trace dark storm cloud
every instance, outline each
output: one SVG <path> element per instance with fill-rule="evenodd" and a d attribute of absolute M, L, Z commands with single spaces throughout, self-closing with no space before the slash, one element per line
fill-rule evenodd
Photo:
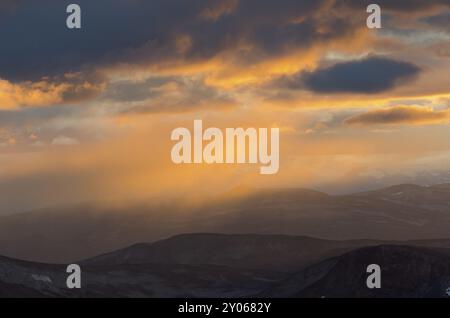
<path fill-rule="evenodd" d="M 0 37 L 3 43 L 0 53 L 0 77 L 15 80 L 24 80 L 33 79 L 48 75 L 52 75 L 81 70 L 82 66 L 91 63 L 100 63 L 119 55 L 122 50 L 129 49 L 153 41 L 156 48 L 163 45 L 165 38 L 160 35 L 165 33 L 176 22 L 182 24 L 198 10 L 199 1 L 175 1 L 179 5 L 174 7 L 174 1 L 138 1 L 104 0 L 90 1 L 84 0 L 76 1 L 82 7 L 82 30 L 70 30 L 66 28 L 65 21 L 67 15 L 65 11 L 66 7 L 72 1 L 55 1 L 49 0 L 33 1 L 22 1 L 22 5 L 14 10 L 0 21 Z"/>
<path fill-rule="evenodd" d="M 2 0 L 0 3 L 0 14 L 4 14 L 9 13 L 20 6 L 21 5 L 23 1 L 21 0 Z"/>
<path fill-rule="evenodd" d="M 379 57 L 370 57 L 365 59 L 337 64 L 327 68 L 319 69 L 311 73 L 302 73 L 290 78 L 286 78 L 280 81 L 282 85 L 284 85 L 291 89 L 299 89 L 304 88 L 319 93 L 361 93 L 370 94 L 379 93 L 393 88 L 402 81 L 407 81 L 415 77 L 421 71 L 418 67 L 410 63 L 397 61 Z"/>
<path fill-rule="evenodd" d="M 337 6 L 341 6 L 348 7 L 356 9 L 365 9 L 369 5 L 375 3 L 379 5 L 382 9 L 399 12 L 409 12 L 420 11 L 428 9 L 439 6 L 450 6 L 450 0 L 379 0 L 375 1 L 371 0 L 337 0 Z"/>
<path fill-rule="evenodd" d="M 450 12 L 446 12 L 441 14 L 430 17 L 424 19 L 425 22 L 433 26 L 442 30 L 449 31 L 450 33 Z"/>
<path fill-rule="evenodd" d="M 68 30 L 65 25 L 67 15 L 65 11 L 67 5 L 73 2 L 67 0 L 13 1 L 0 1 L 0 37 L 2 41 L 0 52 L 0 77 L 15 82 L 38 79 L 44 76 L 55 76 L 70 72 L 88 72 L 95 68 L 121 62 L 134 63 L 158 63 L 174 59 L 182 60 L 187 63 L 213 57 L 221 52 L 242 46 L 248 48 L 239 55 L 239 63 L 247 64 L 297 48 L 308 48 L 316 43 L 345 37 L 363 27 L 366 16 L 365 7 L 373 1 L 340 0 L 333 2 L 333 6 L 321 11 L 320 17 L 315 14 L 331 1 L 324 0 L 245 0 L 213 0 L 130 0 L 77 0 L 82 9 L 82 30 Z M 450 0 L 419 1 L 415 0 L 398 0 L 394 1 L 380 0 L 378 4 L 384 9 L 399 12 L 424 10 L 435 5 L 450 5 Z M 186 50 L 177 50 L 176 37 L 186 34 L 191 38 L 192 45 Z"/>
<path fill-rule="evenodd" d="M 73 1 L 42 0 L 38 1 L 24 0 L 12 6 L 1 6 L 0 35 L 2 42 L 0 53 L 0 77 L 13 81 L 34 80 L 43 76 L 54 76 L 69 72 L 83 72 L 99 66 L 107 66 L 115 62 L 148 63 L 156 63 L 170 59 L 181 58 L 188 62 L 212 57 L 225 50 L 237 47 L 242 44 L 250 44 L 254 51 L 241 58 L 250 64 L 254 59 L 280 53 L 293 47 L 307 47 L 318 41 L 342 37 L 356 29 L 353 20 L 334 17 L 332 13 L 328 19 L 315 19 L 313 14 L 327 1 L 285 0 L 278 1 L 263 0 L 231 1 L 231 5 L 214 8 L 215 3 L 207 0 L 154 0 L 150 1 L 138 0 L 129 1 L 119 0 L 80 0 L 76 2 L 82 7 L 82 30 L 68 30 L 65 25 L 66 16 L 65 7 Z M 193 44 L 188 50 L 181 52 L 176 47 L 176 37 L 185 34 L 190 36 Z M 214 18 L 208 18 L 211 14 L 215 9 Z M 220 0 L 225 4 L 231 0 Z M 289 23 L 295 19 L 297 23 Z"/>
<path fill-rule="evenodd" d="M 345 123 L 350 124 L 366 125 L 381 124 L 413 124 L 424 123 L 441 122 L 449 118 L 449 112 L 445 110 L 443 111 L 435 111 L 432 109 L 420 107 L 402 106 L 398 106 L 392 108 L 375 110 L 354 116 L 346 120 Z"/>

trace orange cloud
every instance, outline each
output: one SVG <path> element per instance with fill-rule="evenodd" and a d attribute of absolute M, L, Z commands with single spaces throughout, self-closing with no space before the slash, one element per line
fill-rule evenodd
<path fill-rule="evenodd" d="M 431 108 L 426 107 L 408 106 L 398 106 L 392 108 L 372 110 L 372 111 L 354 116 L 344 121 L 348 124 L 367 125 L 388 124 L 424 124 L 448 122 L 450 115 L 450 111 L 446 110 L 436 111 Z"/>
<path fill-rule="evenodd" d="M 35 106 L 50 105 L 62 102 L 64 93 L 68 88 L 66 84 L 51 84 L 45 81 L 34 83 L 29 82 L 20 84 L 14 84 L 4 80 L 0 80 L 0 107 L 4 109 L 11 109 L 26 106 Z"/>
<path fill-rule="evenodd" d="M 101 83 L 90 82 L 86 80 L 80 80 L 79 74 L 66 74 L 63 81 L 53 80 L 46 78 L 33 82 L 30 81 L 17 83 L 13 83 L 0 78 L 0 109 L 14 109 L 24 107 L 47 106 L 71 102 L 84 100 L 97 94 L 103 89 L 104 85 Z"/>

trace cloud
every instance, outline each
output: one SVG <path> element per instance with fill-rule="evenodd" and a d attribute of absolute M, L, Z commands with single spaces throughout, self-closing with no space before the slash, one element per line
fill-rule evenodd
<path fill-rule="evenodd" d="M 10 109 L 22 106 L 35 106 L 61 103 L 63 91 L 66 89 L 66 85 L 53 84 L 43 81 L 33 83 L 31 82 L 27 82 L 19 84 L 14 84 L 5 80 L 0 80 L 0 109 Z"/>
<path fill-rule="evenodd" d="M 218 0 L 213 2 L 206 0 L 163 0 L 141 1 L 105 0 L 78 0 L 83 12 L 81 30 L 70 30 L 65 27 L 65 8 L 67 1 L 42 0 L 38 1 L 24 0 L 19 2 L 7 1 L 0 10 L 3 14 L 0 36 L 7 45 L 0 51 L 0 77 L 12 82 L 36 81 L 45 76 L 58 76 L 68 73 L 107 69 L 119 65 L 152 65 L 158 68 L 164 68 L 171 64 L 189 65 L 219 57 L 241 69 L 271 58 L 291 54 L 296 50 L 306 51 L 317 45 L 323 45 L 342 39 L 350 40 L 360 31 L 366 31 L 365 24 L 366 13 L 364 5 L 371 1 L 323 0 L 312 1 L 306 0 Z M 423 10 L 439 4 L 450 4 L 447 0 L 437 1 L 379 1 L 381 7 L 398 12 L 406 10 Z"/>
<path fill-rule="evenodd" d="M 15 83 L 0 78 L 0 109 L 12 109 L 24 107 L 57 105 L 74 102 L 84 101 L 97 95 L 103 88 L 103 84 L 100 79 L 93 76 L 87 77 L 86 74 L 76 73 L 66 74 L 62 77 L 48 78 L 43 78 L 37 81 L 27 81 Z"/>
<path fill-rule="evenodd" d="M 424 21 L 432 26 L 433 26 L 445 31 L 450 32 L 450 12 L 447 12 L 425 18 Z"/>
<path fill-rule="evenodd" d="M 82 30 L 68 30 L 65 25 L 65 2 L 24 0 L 19 2 L 5 4 L 4 16 L 1 20 L 0 36 L 7 45 L 0 50 L 0 77 L 3 85 L 0 89 L 0 109 L 10 109 L 79 103 L 91 100 L 100 95 L 104 97 L 98 107 L 100 111 L 109 115 L 114 112 L 183 112 L 190 109 L 220 109 L 232 107 L 238 104 L 233 95 L 235 88 L 258 85 L 280 75 L 294 73 L 311 66 L 315 66 L 326 46 L 349 48 L 360 42 L 361 34 L 366 32 L 362 17 L 352 15 L 348 10 L 339 14 L 327 9 L 331 1 L 283 0 L 276 2 L 269 0 L 218 0 L 213 2 L 206 0 L 159 0 L 147 1 L 99 0 L 95 1 L 81 0 L 77 2 L 82 7 Z M 193 77 L 201 78 L 202 83 L 191 85 Z M 166 82 L 171 76 L 170 82 L 157 87 L 156 81 Z M 158 90 L 178 88 L 179 93 Z M 115 104 L 106 109 L 104 104 Z M 153 83 L 145 82 L 148 77 Z M 343 45 L 350 41 L 352 45 Z"/>
<path fill-rule="evenodd" d="M 231 14 L 239 3 L 239 0 L 223 0 L 221 1 L 216 1 L 212 3 L 212 5 L 206 8 L 201 12 L 201 16 L 206 19 L 216 20 L 225 15 Z"/>
<path fill-rule="evenodd" d="M 69 136 L 78 140 L 83 143 L 106 138 L 119 130 L 114 119 L 109 116 L 99 112 L 94 103 L 79 107 L 73 107 L 73 105 L 63 105 L 56 107 L 29 107 L 11 110 L 0 110 L 0 143 L 13 139 L 17 142 L 10 144 L 9 151 L 36 151 L 28 147 L 37 143 L 42 144 L 51 145 L 53 140 L 59 136 Z"/>
<path fill-rule="evenodd" d="M 65 146 L 74 145 L 78 145 L 79 143 L 79 141 L 75 138 L 73 138 L 61 135 L 54 138 L 51 143 L 53 145 L 60 145 Z"/>
<path fill-rule="evenodd" d="M 375 2 L 372 0 L 346 0 L 340 1 L 338 0 L 336 4 L 356 9 L 360 8 L 365 9 L 369 4 L 376 3 L 383 9 L 396 12 L 407 12 L 409 13 L 414 12 L 418 12 L 430 9 L 437 7 L 441 7 L 450 6 L 450 0 L 429 0 L 425 1 L 421 0 L 378 0 Z"/>
<path fill-rule="evenodd" d="M 67 2 L 62 1 L 57 4 L 52 0 L 30 1 L 23 1 L 3 19 L 0 37 L 7 44 L 0 53 L 0 77 L 14 82 L 38 80 L 42 77 L 109 67 L 121 63 L 161 65 L 168 62 L 182 62 L 187 64 L 205 60 L 235 51 L 231 59 L 237 64 L 249 64 L 285 53 L 295 48 L 305 49 L 317 44 L 344 37 L 363 26 L 348 15 L 344 18 L 336 15 L 331 11 L 320 11 L 330 2 L 326 0 L 311 1 L 301 0 L 249 0 L 245 1 L 221 0 L 214 4 L 207 0 L 194 0 L 187 2 L 183 0 L 128 1 L 116 0 L 78 1 L 83 13 L 81 30 L 70 30 L 65 27 L 65 6 Z M 184 49 L 180 50 L 180 35 L 184 35 L 182 43 Z"/>
<path fill-rule="evenodd" d="M 4 15 L 9 14 L 19 7 L 22 4 L 23 0 L 2 0 L 0 3 L 0 16 Z"/>
<path fill-rule="evenodd" d="M 279 83 L 291 89 L 298 89 L 305 88 L 317 93 L 356 93 L 371 94 L 380 93 L 391 89 L 402 82 L 408 81 L 414 78 L 420 71 L 419 67 L 407 62 L 397 61 L 382 57 L 369 57 L 369 58 L 341 63 L 336 64 L 330 67 L 318 69 L 312 72 L 303 72 L 294 76 L 282 79 Z"/>
<path fill-rule="evenodd" d="M 118 113 L 141 113 L 164 112 L 182 112 L 207 108 L 216 110 L 234 107 L 238 105 L 238 101 L 229 93 L 220 92 L 214 88 L 206 85 L 202 79 L 186 77 L 151 77 L 141 81 L 133 81 L 129 80 L 112 83 L 101 98 L 101 100 L 105 100 L 117 105 Z"/>
<path fill-rule="evenodd" d="M 431 108 L 412 106 L 399 106 L 391 108 L 375 110 L 371 111 L 351 117 L 344 122 L 351 125 L 367 125 L 390 124 L 426 124 L 447 122 L 450 117 L 450 112 L 447 110 L 436 111 Z"/>

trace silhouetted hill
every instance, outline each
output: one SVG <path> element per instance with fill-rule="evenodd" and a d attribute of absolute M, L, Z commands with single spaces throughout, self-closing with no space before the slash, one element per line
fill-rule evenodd
<path fill-rule="evenodd" d="M 446 291 L 450 286 L 450 249 L 429 249 L 405 246 L 380 245 L 382 246 L 369 247 L 358 249 L 337 257 L 320 262 L 303 270 L 261 294 L 266 297 L 331 297 L 358 298 L 381 297 L 385 298 L 394 297 L 398 298 L 403 297 L 411 298 L 422 297 L 448 297 Z M 367 274 L 366 269 L 369 264 L 378 264 L 381 268 L 381 289 L 369 289 L 366 285 Z"/>
<path fill-rule="evenodd" d="M 381 245 L 361 248 L 329 249 L 332 244 L 349 246 L 348 242 L 330 242 L 303 237 L 266 236 L 244 235 L 231 236 L 207 234 L 179 236 L 153 244 L 141 244 L 94 258 L 81 263 L 82 273 L 82 289 L 73 291 L 66 287 L 66 266 L 36 263 L 0 257 L 0 296 L 5 297 L 251 297 L 255 296 L 264 297 L 444 297 L 446 289 L 450 286 L 450 249 L 440 249 L 405 246 Z M 378 264 L 382 267 L 382 289 L 370 290 L 364 285 L 367 277 L 366 266 L 373 263 Z M 280 261 L 286 268 L 280 272 L 280 264 L 276 263 L 276 251 Z M 288 252 L 282 250 L 290 243 L 292 257 L 287 256 Z M 262 252 L 275 252 L 264 260 Z M 326 257 L 324 251 L 331 251 L 332 257 Z M 236 246 L 240 241 L 242 246 L 241 250 Z M 195 244 L 201 245 L 196 249 Z"/>
<path fill-rule="evenodd" d="M 82 263 L 90 265 L 136 264 L 151 263 L 180 264 L 202 264 L 226 266 L 238 268 L 256 269 L 286 272 L 297 269 L 327 257 L 338 255 L 357 247 L 379 244 L 381 242 L 364 240 L 344 241 L 331 241 L 299 236 L 273 235 L 257 235 L 253 234 L 239 235 L 213 234 L 203 233 L 201 234 L 190 234 L 178 235 L 171 238 L 153 243 L 141 243 L 116 251 L 86 260 Z"/>
<path fill-rule="evenodd" d="M 0 297 L 7 297 L 241 297 L 256 294 L 287 275 L 272 272 L 203 265 L 155 264 L 124 264 L 109 266 L 82 266 L 82 289 L 67 289 L 66 284 L 66 267 L 62 265 L 50 265 L 19 261 L 5 258 L 0 258 Z"/>

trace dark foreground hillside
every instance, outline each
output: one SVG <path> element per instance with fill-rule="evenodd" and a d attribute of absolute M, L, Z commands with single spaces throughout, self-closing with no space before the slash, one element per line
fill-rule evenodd
<path fill-rule="evenodd" d="M 368 298 L 372 297 L 383 298 L 417 298 L 430 297 L 434 298 L 449 297 L 450 289 L 450 249 L 440 250 L 403 246 L 382 245 L 378 246 L 358 249 L 335 258 L 328 259 L 305 269 L 291 276 L 281 283 L 261 295 L 268 297 L 308 297 Z M 366 285 L 367 274 L 366 269 L 368 264 L 378 264 L 381 268 L 381 289 L 369 289 Z"/>
<path fill-rule="evenodd" d="M 446 291 L 450 284 L 450 254 L 446 240 L 428 242 L 429 246 L 440 246 L 442 248 L 395 245 L 386 245 L 371 241 L 327 241 L 304 237 L 244 235 L 189 234 L 150 244 L 140 244 L 80 262 L 82 270 L 82 289 L 70 291 L 66 286 L 66 265 L 53 265 L 22 261 L 0 257 L 0 297 L 255 297 L 446 297 Z M 378 264 L 382 267 L 382 289 L 370 291 L 366 286 L 366 266 L 373 263 Z M 422 246 L 428 243 L 423 241 Z"/>

